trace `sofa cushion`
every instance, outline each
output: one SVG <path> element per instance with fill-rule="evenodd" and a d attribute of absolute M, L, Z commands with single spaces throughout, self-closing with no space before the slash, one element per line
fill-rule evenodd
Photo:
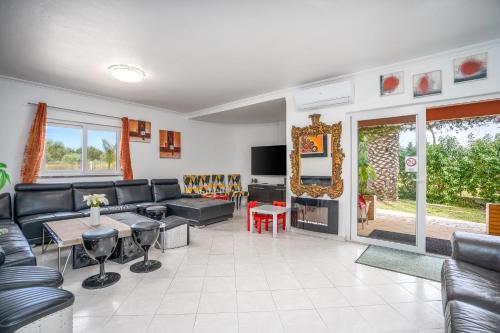
<path fill-rule="evenodd" d="M 58 270 L 51 268 L 39 266 L 20 266 L 16 267 L 4 267 L 0 268 L 0 291 L 10 289 L 33 287 L 37 286 L 46 287 L 60 287 L 63 282 L 63 276 Z"/>
<path fill-rule="evenodd" d="M 0 299 L 3 299 L 0 303 L 0 332 L 9 333 L 18 331 L 21 328 L 37 320 L 50 315 L 73 305 L 74 301 L 74 295 L 70 292 L 62 289 L 49 287 L 34 287 L 30 288 L 13 289 L 0 291 Z M 66 331 L 64 328 L 54 328 L 54 330 Z"/>
<path fill-rule="evenodd" d="M 167 215 L 175 215 L 186 218 L 192 221 L 195 221 L 201 224 L 205 221 L 218 218 L 232 215 L 234 211 L 234 202 L 229 201 L 199 198 L 183 198 L 179 199 L 164 201 L 167 205 Z"/>
<path fill-rule="evenodd" d="M 448 302 L 455 300 L 462 301 L 483 308 L 498 312 L 500 308 L 500 273 L 495 271 L 489 270 L 464 262 L 449 259 L 444 262 L 442 270 L 442 285 L 443 308 L 446 308 Z"/>
<path fill-rule="evenodd" d="M 0 195 L 0 221 L 5 220 L 12 220 L 11 197 L 9 193 L 3 193 L 1 194 Z"/>
<path fill-rule="evenodd" d="M 448 333 L 467 333 L 476 332 L 491 333 L 500 332 L 500 313 L 498 309 L 495 313 L 473 305 L 458 301 L 449 301 L 445 310 L 445 331 Z"/>
<path fill-rule="evenodd" d="M 5 252 L 0 244 L 0 266 L 4 264 L 3 263 L 5 262 Z"/>
<path fill-rule="evenodd" d="M 58 212 L 73 211 L 73 200 L 71 184 L 19 184 L 15 186 L 16 193 L 15 196 L 15 214 L 16 218 L 32 215 Z"/>
<path fill-rule="evenodd" d="M 17 219 L 17 223 L 18 223 L 23 233 L 30 243 L 40 244 L 42 240 L 43 227 L 43 223 L 52 221 L 69 219 L 76 218 L 85 216 L 80 212 L 63 211 L 59 212 L 42 214 L 37 214 L 26 216 L 21 217 Z"/>
<path fill-rule="evenodd" d="M 0 235 L 0 246 L 1 246 L 5 256 L 4 262 L 2 267 L 19 266 L 36 266 L 36 259 L 25 237 L 17 225 L 12 222 L 7 223 L 0 223 L 0 228 L 7 229 L 7 233 Z"/>
<path fill-rule="evenodd" d="M 148 202 L 152 202 L 151 190 L 148 184 L 148 180 L 146 178 L 141 180 L 127 180 L 115 181 L 116 191 L 118 203 L 120 205 L 137 203 Z"/>
<path fill-rule="evenodd" d="M 109 181 L 110 182 L 89 182 L 73 183 L 73 194 L 74 204 L 75 210 L 79 211 L 88 208 L 86 202 L 84 202 L 83 197 L 87 195 L 96 194 L 105 194 L 109 202 L 109 206 L 116 206 L 118 203 L 116 193 L 115 186 L 113 182 Z"/>
<path fill-rule="evenodd" d="M 177 179 L 155 179 L 151 180 L 153 196 L 154 201 L 157 202 L 168 200 L 181 198 L 181 190 Z"/>

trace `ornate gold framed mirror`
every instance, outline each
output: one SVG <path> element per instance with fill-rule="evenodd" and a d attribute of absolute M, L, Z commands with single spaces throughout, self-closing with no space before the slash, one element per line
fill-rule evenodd
<path fill-rule="evenodd" d="M 342 165 L 344 154 L 340 144 L 342 128 L 341 122 L 332 125 L 328 125 L 320 121 L 320 114 L 310 114 L 312 124 L 306 127 L 292 127 L 292 132 L 293 150 L 290 155 L 292 167 L 291 182 L 291 189 L 294 194 L 298 196 L 306 193 L 314 198 L 327 194 L 331 199 L 339 197 L 343 192 Z"/>

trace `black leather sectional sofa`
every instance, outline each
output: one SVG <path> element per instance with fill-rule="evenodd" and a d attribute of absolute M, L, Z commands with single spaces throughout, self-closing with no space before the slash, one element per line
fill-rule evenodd
<path fill-rule="evenodd" d="M 94 182 L 54 184 L 19 184 L 15 186 L 14 209 L 14 216 L 15 220 L 30 243 L 39 245 L 42 241 L 42 226 L 44 222 L 89 216 L 89 209 L 83 201 L 83 196 L 90 194 L 105 194 L 109 201 L 109 205 L 101 208 L 101 214 L 109 214 L 121 212 L 135 212 L 138 208 L 153 205 L 165 205 L 167 209 L 167 215 L 176 215 L 188 219 L 191 225 L 204 225 L 225 220 L 232 217 L 234 210 L 234 202 L 208 199 L 193 196 L 183 197 L 177 179 L 155 179 L 151 181 L 151 186 L 146 178 L 137 180 L 123 180 L 112 182 Z"/>
<path fill-rule="evenodd" d="M 445 260 L 442 270 L 442 294 L 443 308 L 446 324 L 445 328 L 447 333 L 492 332 L 500 332 L 500 237 L 460 232 L 455 232 L 452 238 L 452 258 Z"/>
<path fill-rule="evenodd" d="M 11 199 L 10 194 L 6 193 L 0 195 L 0 229 L 4 233 L 0 235 L 0 267 L 27 266 L 36 266 L 36 258 L 31 249 L 30 245 L 17 225 L 13 222 L 12 218 Z"/>

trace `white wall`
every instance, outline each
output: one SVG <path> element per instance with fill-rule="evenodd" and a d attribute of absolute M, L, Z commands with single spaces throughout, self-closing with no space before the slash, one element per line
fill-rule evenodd
<path fill-rule="evenodd" d="M 174 112 L 71 91 L 0 77 L 0 98 L 2 102 L 0 108 L 0 161 L 7 164 L 13 182 L 2 191 L 12 191 L 13 185 L 20 182 L 20 171 L 25 144 L 36 108 L 27 102 L 45 102 L 49 105 L 121 117 L 126 116 L 133 119 L 148 120 L 152 122 L 152 136 L 151 143 L 131 142 L 131 158 L 135 178 L 177 178 L 182 181 L 182 174 L 241 173 L 244 185 L 250 181 L 250 147 L 257 145 L 285 144 L 284 123 L 243 126 L 223 125 L 189 120 L 183 115 Z M 159 159 L 158 129 L 181 131 L 181 159 Z M 75 114 L 48 108 L 48 116 L 54 118 L 115 125 L 120 125 L 120 121 L 106 118 Z M 101 178 L 69 179 L 40 179 L 41 182 L 87 181 L 108 179 Z M 111 179 L 118 179 L 121 177 L 111 177 Z"/>
<path fill-rule="evenodd" d="M 338 229 L 341 236 L 346 236 L 349 231 L 349 203 L 347 198 L 350 194 L 350 163 L 349 159 L 350 139 L 350 114 L 361 111 L 392 110 L 397 114 L 399 108 L 418 110 L 431 106 L 470 102 L 496 98 L 500 98 L 500 39 L 469 46 L 394 64 L 371 69 L 318 82 L 314 82 L 300 87 L 296 87 L 270 92 L 236 101 L 208 109 L 198 115 L 214 113 L 281 98 L 286 98 L 287 105 L 286 124 L 286 138 L 288 153 L 292 150 L 291 130 L 293 126 L 306 126 L 310 124 L 309 115 L 313 113 L 320 113 L 322 121 L 329 124 L 341 121 L 343 126 L 342 139 L 341 145 L 346 155 L 343 166 L 344 186 L 344 193 L 339 199 L 339 211 L 341 224 Z M 299 111 L 295 105 L 294 96 L 298 89 L 346 79 L 353 80 L 355 87 L 355 99 L 353 104 L 327 108 L 311 111 Z M 475 54 L 488 51 L 488 79 L 474 81 L 458 84 L 453 84 L 453 58 Z M 412 78 L 414 74 L 429 72 L 435 70 L 442 70 L 442 79 L 443 83 L 442 94 L 419 98 L 413 98 L 412 83 Z M 404 71 L 404 80 L 405 94 L 381 97 L 379 90 L 379 75 L 399 71 Z M 288 185 L 287 199 L 289 203 L 292 194 Z M 288 183 L 292 167 L 288 161 Z"/>
<path fill-rule="evenodd" d="M 396 116 L 399 109 L 411 109 L 416 110 L 425 109 L 430 106 L 442 105 L 476 101 L 495 98 L 500 98 L 500 41 L 495 41 L 483 45 L 468 47 L 402 63 L 377 68 L 346 76 L 339 79 L 353 79 L 355 87 L 355 100 L 354 104 L 327 108 L 311 111 L 302 111 L 297 109 L 294 102 L 294 92 L 287 92 L 287 141 L 288 149 L 292 150 L 291 131 L 291 126 L 306 126 L 310 124 L 308 116 L 312 113 L 320 113 L 322 121 L 329 124 L 341 121 L 343 126 L 342 139 L 342 147 L 346 156 L 343 166 L 344 186 L 344 193 L 339 199 L 339 211 L 341 224 L 338 232 L 345 237 L 349 232 L 349 219 L 350 178 L 350 162 L 349 158 L 350 146 L 350 114 L 361 111 L 393 110 Z M 453 59 L 462 56 L 471 55 L 483 52 L 488 52 L 488 79 L 453 84 Z M 413 75 L 434 70 L 442 70 L 442 94 L 433 96 L 417 98 L 413 98 L 412 81 Z M 391 96 L 380 96 L 379 87 L 379 75 L 398 71 L 404 71 L 404 78 L 405 90 L 404 94 Z M 288 187 L 288 198 L 292 195 Z"/>

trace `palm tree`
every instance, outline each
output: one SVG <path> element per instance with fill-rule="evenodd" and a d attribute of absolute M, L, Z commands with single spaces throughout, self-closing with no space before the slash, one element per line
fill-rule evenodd
<path fill-rule="evenodd" d="M 108 169 L 111 169 L 111 165 L 116 162 L 116 144 L 114 145 L 108 142 L 108 141 L 104 139 L 102 140 L 104 151 L 104 160 L 106 161 Z"/>

